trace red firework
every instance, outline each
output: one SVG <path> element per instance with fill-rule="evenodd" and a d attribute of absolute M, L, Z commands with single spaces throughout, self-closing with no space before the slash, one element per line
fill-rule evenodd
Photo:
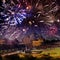
<path fill-rule="evenodd" d="M 49 35 L 53 35 L 54 36 L 57 32 L 58 30 L 56 26 L 51 26 L 49 29 L 48 33 Z"/>

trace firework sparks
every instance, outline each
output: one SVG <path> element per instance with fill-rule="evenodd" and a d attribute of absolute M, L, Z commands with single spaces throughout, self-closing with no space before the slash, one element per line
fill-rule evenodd
<path fill-rule="evenodd" d="M 59 8 L 58 3 L 57 5 L 55 0 L 54 1 L 52 0 L 48 0 L 50 1 L 46 0 L 47 1 L 42 0 L 8 0 L 10 1 L 6 0 L 8 1 L 4 0 L 3 1 L 1 8 L 0 6 L 1 10 L 1 13 L 0 14 L 1 18 L 0 19 L 4 21 L 5 22 L 1 24 L 1 28 L 3 29 L 0 29 L 4 31 L 1 31 L 6 33 L 6 35 L 5 34 L 1 33 L 6 36 L 5 37 L 6 38 L 7 36 L 10 40 L 13 39 L 14 41 L 14 36 L 18 39 L 20 35 L 20 33 L 24 36 L 22 37 L 24 37 L 26 33 L 27 33 L 27 30 L 23 27 L 26 26 L 24 27 L 29 27 L 28 31 L 31 27 L 31 31 L 32 30 L 36 32 L 39 31 L 39 34 L 43 36 L 45 39 L 47 36 L 48 35 L 56 35 L 56 34 L 58 31 L 58 27 L 56 26 L 52 26 L 55 25 L 53 24 L 58 25 L 54 23 L 57 22 L 55 23 L 60 23 L 60 20 L 58 16 L 57 17 L 57 13 L 58 15 L 60 14 L 56 12 L 60 9 Z M 10 27 L 10 26 L 19 28 L 19 30 L 23 29 L 21 30 L 23 31 L 19 31 L 19 34 L 17 29 L 16 31 L 13 29 L 11 27 L 11 30 L 14 30 L 13 34 L 12 32 L 11 34 L 12 31 L 10 31 L 8 34 L 7 29 L 10 29 L 8 27 Z M 22 39 L 24 39 L 20 37 L 20 41 Z M 23 33 L 20 32 L 26 32 L 25 33 L 25 34 Z M 36 29 L 39 28 L 39 30 Z M 50 27 L 47 27 L 48 26 Z M 32 29 L 33 28 L 35 29 Z M 38 31 L 35 31 L 36 30 Z M 8 37 L 9 36 L 11 37 Z"/>

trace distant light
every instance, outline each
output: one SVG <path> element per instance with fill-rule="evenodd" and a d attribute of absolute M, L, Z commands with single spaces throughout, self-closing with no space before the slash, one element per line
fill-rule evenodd
<path fill-rule="evenodd" d="M 21 4 L 19 4 L 18 7 L 21 7 Z"/>
<path fill-rule="evenodd" d="M 26 7 L 27 10 L 31 10 L 32 7 L 30 5 Z"/>
<path fill-rule="evenodd" d="M 54 23 L 54 20 L 49 20 L 51 21 L 46 21 L 49 23 Z"/>
<path fill-rule="evenodd" d="M 32 25 L 32 22 L 30 21 L 29 20 L 29 24 Z"/>
<path fill-rule="evenodd" d="M 38 25 L 33 25 L 36 27 L 38 27 Z"/>
<path fill-rule="evenodd" d="M 15 12 L 11 12 L 11 14 L 15 14 Z"/>
<path fill-rule="evenodd" d="M 35 21 L 33 21 L 31 22 L 35 23 Z"/>
<path fill-rule="evenodd" d="M 26 30 L 27 29 L 23 29 L 24 33 Z"/>
<path fill-rule="evenodd" d="M 7 22 L 10 18 L 11 17 L 7 18 L 6 19 Z"/>
<path fill-rule="evenodd" d="M 60 22 L 59 18 L 57 21 L 58 22 Z"/>
<path fill-rule="evenodd" d="M 50 16 L 45 16 L 48 18 L 50 18 Z"/>
<path fill-rule="evenodd" d="M 44 22 L 42 19 L 40 22 Z"/>

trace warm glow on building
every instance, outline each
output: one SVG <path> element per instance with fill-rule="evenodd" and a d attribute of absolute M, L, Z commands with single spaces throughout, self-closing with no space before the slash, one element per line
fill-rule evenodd
<path fill-rule="evenodd" d="M 33 41 L 32 44 L 34 48 L 36 45 L 36 47 L 41 45 L 43 41 L 44 40 L 40 39 L 37 41 Z"/>

